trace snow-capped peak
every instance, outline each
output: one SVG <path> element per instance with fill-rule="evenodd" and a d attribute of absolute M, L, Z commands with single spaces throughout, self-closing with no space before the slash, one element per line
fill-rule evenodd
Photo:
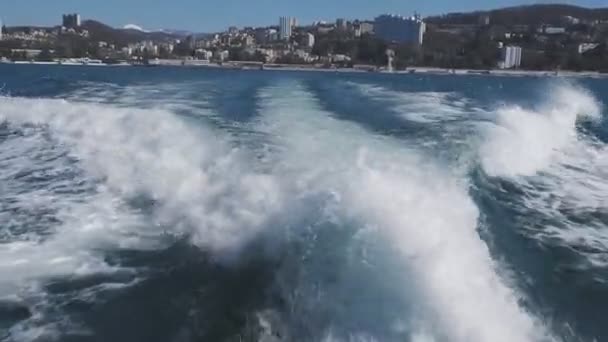
<path fill-rule="evenodd" d="M 125 29 L 135 30 L 143 32 L 147 32 L 149 31 L 145 30 L 141 27 L 137 25 L 133 24 L 128 24 L 123 27 Z"/>

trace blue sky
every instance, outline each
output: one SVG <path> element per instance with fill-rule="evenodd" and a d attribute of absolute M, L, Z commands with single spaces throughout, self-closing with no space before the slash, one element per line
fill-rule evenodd
<path fill-rule="evenodd" d="M 296 16 L 301 23 L 309 23 L 316 20 L 334 20 L 336 17 L 370 19 L 380 13 L 394 13 L 408 15 L 416 11 L 424 15 L 439 14 L 454 11 L 465 11 L 544 2 L 549 2 L 545 0 L 376 0 L 175 0 L 169 1 L 147 0 L 0 0 L 0 18 L 8 25 L 55 25 L 60 23 L 62 13 L 77 12 L 85 19 L 95 19 L 116 27 L 121 27 L 127 24 L 135 24 L 148 29 L 183 29 L 201 32 L 209 32 L 222 30 L 229 26 L 256 26 L 276 24 L 280 15 Z M 565 2 L 590 7 L 608 6 L 608 0 L 570 0 Z"/>

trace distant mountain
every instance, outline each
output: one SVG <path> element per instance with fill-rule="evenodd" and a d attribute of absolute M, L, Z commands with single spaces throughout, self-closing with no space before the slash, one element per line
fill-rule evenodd
<path fill-rule="evenodd" d="M 552 24 L 558 25 L 562 23 L 565 16 L 571 16 L 583 20 L 608 20 L 608 8 L 588 8 L 571 5 L 559 4 L 539 4 L 534 5 L 511 7 L 487 11 L 480 11 L 464 13 L 450 13 L 445 15 L 428 17 L 425 21 L 432 24 L 446 25 L 473 25 L 478 23 L 479 15 L 490 15 L 491 25 L 529 25 Z"/>
<path fill-rule="evenodd" d="M 90 38 L 95 41 L 104 41 L 115 44 L 119 46 L 123 46 L 145 40 L 153 40 L 158 41 L 178 39 L 182 37 L 180 35 L 163 32 L 148 32 L 141 29 L 141 27 L 134 25 L 130 25 L 122 29 L 117 29 L 97 21 L 91 20 L 86 20 L 82 22 L 81 28 L 89 30 Z"/>

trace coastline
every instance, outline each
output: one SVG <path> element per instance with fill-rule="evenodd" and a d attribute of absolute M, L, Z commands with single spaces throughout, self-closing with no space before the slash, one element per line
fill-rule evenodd
<path fill-rule="evenodd" d="M 564 70 L 556 71 L 493 69 L 486 70 L 464 69 L 449 69 L 430 67 L 414 67 L 403 70 L 388 71 L 383 69 L 357 68 L 330 68 L 306 65 L 280 64 L 266 64 L 251 62 L 235 62 L 217 63 L 195 60 L 159 60 L 149 65 L 125 63 L 112 64 L 79 62 L 71 61 L 64 62 L 56 61 L 51 62 L 31 61 L 2 61 L 0 64 L 17 65 L 40 65 L 110 67 L 175 67 L 243 70 L 282 71 L 315 72 L 352 73 L 373 73 L 401 75 L 405 74 L 414 75 L 455 75 L 521 77 L 575 77 L 608 78 L 608 73 L 602 73 L 595 71 L 576 71 Z"/>

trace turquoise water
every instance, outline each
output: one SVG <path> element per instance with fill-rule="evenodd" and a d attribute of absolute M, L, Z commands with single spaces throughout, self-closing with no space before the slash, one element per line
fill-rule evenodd
<path fill-rule="evenodd" d="M 608 294 L 608 127 L 606 122 L 607 80 L 518 77 L 409 75 L 220 70 L 175 68 L 24 66 L 0 65 L 0 341 L 602 341 L 608 339 L 605 321 Z"/>

